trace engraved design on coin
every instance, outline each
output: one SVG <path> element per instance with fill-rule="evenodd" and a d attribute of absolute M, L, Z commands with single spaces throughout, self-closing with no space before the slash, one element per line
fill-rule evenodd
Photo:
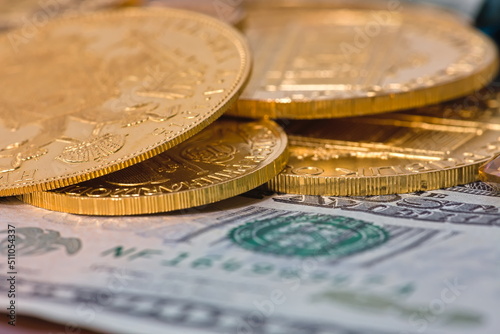
<path fill-rule="evenodd" d="M 233 160 L 237 152 L 237 148 L 232 145 L 228 144 L 225 138 L 224 130 L 222 129 L 207 134 L 206 136 L 200 137 L 198 141 L 186 146 L 180 153 L 180 156 L 190 161 L 206 163 L 224 166 L 224 164 Z M 225 139 L 218 139 L 223 138 Z"/>
<path fill-rule="evenodd" d="M 138 164 L 129 167 L 125 170 L 116 173 L 112 173 L 98 179 L 56 190 L 59 193 L 64 193 L 71 196 L 103 198 L 107 197 L 122 198 L 138 196 L 155 196 L 161 194 L 166 194 L 204 187 L 221 182 L 230 180 L 256 168 L 264 160 L 274 153 L 273 147 L 278 143 L 276 138 L 272 131 L 257 124 L 242 124 L 227 122 L 225 127 L 216 123 L 191 139 L 164 153 Z"/>
<path fill-rule="evenodd" d="M 181 105 L 175 105 L 171 107 L 166 108 L 162 111 L 155 110 L 160 106 L 156 103 L 147 102 L 149 103 L 140 103 L 126 108 L 125 111 L 135 111 L 134 113 L 126 116 L 122 124 L 122 127 L 130 127 L 138 125 L 143 123 L 147 121 L 158 122 L 164 122 L 178 115 L 181 110 Z"/>
<path fill-rule="evenodd" d="M 21 167 L 24 162 L 28 160 L 37 158 L 48 153 L 49 152 L 45 149 L 31 145 L 26 141 L 20 142 L 15 142 L 3 148 L 0 148 L 0 173 L 4 173 L 11 172 Z"/>
<path fill-rule="evenodd" d="M 16 228 L 16 249 L 19 255 L 42 255 L 60 249 L 64 249 L 68 255 L 74 255 L 81 249 L 82 243 L 80 239 L 76 238 L 70 238 L 62 237 L 59 232 L 52 230 L 33 227 Z M 7 249 L 7 235 L 0 243 L 0 250 L 6 253 Z M 0 232 L 0 234 L 6 234 L 5 230 Z"/>
<path fill-rule="evenodd" d="M 93 161 L 99 161 L 108 156 L 119 151 L 124 145 L 126 136 L 118 135 L 107 134 L 87 141 L 83 141 L 75 145 L 68 146 L 63 150 L 62 154 L 55 158 L 67 163 L 79 163 Z"/>
<path fill-rule="evenodd" d="M 107 175 L 105 180 L 103 183 L 119 187 L 139 187 L 159 185 L 171 180 L 170 175 L 176 172 L 182 165 L 175 161 L 165 153 L 155 157 L 154 159 L 150 159 L 145 161 L 139 165 L 134 165 L 129 167 L 126 174 L 118 175 L 114 173 Z"/>
<path fill-rule="evenodd" d="M 233 229 L 229 234 L 229 238 L 238 245 L 249 250 L 258 252 L 284 256 L 308 257 L 325 256 L 332 258 L 340 258 L 380 246 L 389 240 L 389 233 L 382 228 L 364 221 L 342 216 L 318 215 L 304 214 L 306 215 L 281 217 L 251 222 Z"/>
<path fill-rule="evenodd" d="M 121 114 L 122 120 L 107 120 L 106 122 L 96 123 L 91 136 L 85 140 L 69 139 L 75 144 L 65 147 L 62 153 L 55 158 L 66 163 L 83 163 L 93 161 L 101 161 L 105 158 L 117 152 L 125 145 L 126 135 L 107 133 L 101 136 L 94 136 L 103 128 L 118 122 L 124 127 L 132 127 L 148 121 L 157 122 L 165 122 L 178 115 L 181 110 L 181 105 L 165 106 L 160 106 L 158 99 L 173 100 L 180 100 L 192 97 L 198 85 L 205 81 L 206 65 L 197 61 L 195 57 L 186 55 L 179 50 L 162 50 L 143 41 L 139 33 L 133 31 L 127 40 L 120 43 L 117 47 L 132 47 L 143 46 L 145 50 L 150 50 L 155 56 L 156 65 L 151 65 L 144 70 L 139 67 L 135 68 L 135 73 L 142 73 L 140 77 L 133 75 L 128 76 L 116 85 L 119 89 L 109 104 L 114 109 L 122 109 Z M 116 73 L 120 71 L 121 60 L 110 58 L 106 63 L 106 67 Z M 84 104 L 80 106 L 80 110 L 95 108 L 94 101 L 99 93 L 95 96 L 90 93 Z M 102 89 L 108 90 L 111 96 L 114 85 L 111 78 L 106 78 L 111 86 Z M 31 147 L 37 145 L 34 138 L 28 141 Z M 97 61 L 92 66 L 105 66 Z M 144 53 L 139 53 L 139 57 L 144 57 Z M 100 75 L 107 76 L 104 70 Z M 84 119 L 80 122 L 90 123 Z M 35 156 L 29 156 L 25 161 Z M 42 129 L 47 132 L 51 129 Z M 128 68 L 129 72 L 133 68 Z"/>

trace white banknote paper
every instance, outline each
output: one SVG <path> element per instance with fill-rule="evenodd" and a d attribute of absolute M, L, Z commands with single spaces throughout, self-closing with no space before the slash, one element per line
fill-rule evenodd
<path fill-rule="evenodd" d="M 257 333 L 282 334 L 305 333 L 472 333 L 497 334 L 500 323 L 500 197 L 482 183 L 449 189 L 402 195 L 351 198 L 268 194 L 257 191 L 209 206 L 168 214 L 132 217 L 87 217 L 47 211 L 25 205 L 15 199 L 1 199 L 0 218 L 5 229 L 0 231 L 0 243 L 5 259 L 0 265 L 2 280 L 0 302 L 4 310 L 9 306 L 8 289 L 8 224 L 15 228 L 16 237 L 15 298 L 17 314 L 33 315 L 65 324 L 68 333 L 75 333 L 81 327 L 120 333 Z"/>

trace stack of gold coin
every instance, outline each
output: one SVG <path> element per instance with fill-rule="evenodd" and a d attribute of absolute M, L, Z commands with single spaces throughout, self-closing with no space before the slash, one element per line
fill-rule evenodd
<path fill-rule="evenodd" d="M 415 110 L 379 115 L 335 120 L 293 121 L 289 123 L 288 128 L 290 143 L 290 160 L 286 169 L 270 182 L 270 188 L 277 191 L 298 194 L 352 196 L 379 195 L 420 191 L 436 189 L 469 183 L 477 180 L 479 166 L 492 157 L 500 153 L 500 110 L 498 106 L 500 99 L 500 91 L 491 88 L 480 91 L 481 95 L 470 99 L 463 99 Z"/>
<path fill-rule="evenodd" d="M 395 1 L 288 1 L 266 2 L 258 0 L 247 4 L 243 34 L 217 18 L 191 11 L 148 5 L 141 7 L 75 15 L 46 22 L 31 35 L 23 34 L 23 27 L 0 34 L 0 74 L 9 85 L 0 91 L 0 196 L 18 195 L 23 201 L 46 209 L 87 215 L 130 215 L 172 211 L 211 203 L 246 192 L 265 183 L 274 191 L 308 195 L 376 195 L 433 189 L 477 180 L 478 166 L 500 153 L 499 91 L 486 87 L 498 71 L 498 53 L 493 43 L 458 16 L 435 7 L 413 5 Z M 189 8 L 207 13 L 205 9 L 189 1 Z M 23 36 L 22 40 L 13 43 L 13 36 Z M 271 119 L 278 119 L 285 131 Z M 174 7 L 179 3 L 164 1 Z M 288 140 L 291 155 L 288 161 Z"/>
<path fill-rule="evenodd" d="M 52 191 L 27 194 L 23 197 L 26 202 L 53 210 L 95 215 L 124 215 L 154 213 L 188 208 L 211 203 L 243 193 L 267 182 L 283 169 L 286 159 L 286 147 L 287 139 L 285 133 L 273 121 L 242 121 L 223 119 L 217 121 L 195 136 L 165 152 L 150 159 L 122 170 L 85 182 Z"/>
<path fill-rule="evenodd" d="M 24 201 L 46 208 L 73 213 L 104 215 L 140 214 L 174 210 L 206 204 L 242 193 L 267 182 L 284 168 L 287 158 L 287 137 L 278 125 L 272 121 L 215 120 L 237 99 L 250 73 L 251 62 L 249 49 L 242 35 L 226 24 L 207 16 L 182 10 L 141 8 L 90 14 L 48 22 L 29 40 L 15 47 L 10 44 L 9 35 L 20 32 L 14 30 L 0 37 L 1 74 L 9 84 L 0 93 L 1 106 L 0 137 L 0 196 L 21 195 Z"/>
<path fill-rule="evenodd" d="M 287 168 L 268 184 L 272 190 L 291 194 L 357 196 L 402 193 L 447 187 L 477 180 L 479 166 L 500 152 L 499 91 L 491 87 L 479 91 L 495 77 L 498 67 L 498 54 L 495 46 L 489 38 L 466 23 L 460 16 L 433 6 L 415 5 L 398 1 L 281 1 L 269 2 L 254 0 L 249 7 L 245 33 L 249 39 L 255 59 L 253 74 L 236 107 L 229 111 L 234 116 L 284 118 L 287 132 L 290 136 L 290 160 Z"/>

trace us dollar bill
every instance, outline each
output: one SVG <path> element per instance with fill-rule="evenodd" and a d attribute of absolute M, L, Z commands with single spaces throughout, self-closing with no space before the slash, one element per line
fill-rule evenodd
<path fill-rule="evenodd" d="M 25 205 L 13 198 L 0 199 L 0 248 L 7 260 L 9 242 L 7 225 L 16 229 L 16 263 L 15 288 L 18 314 L 31 315 L 63 323 L 71 334 L 81 327 L 116 333 L 302 333 L 498 333 L 500 296 L 500 196 L 485 184 L 476 183 L 448 189 L 403 195 L 364 197 L 334 197 L 273 194 L 260 190 L 207 206 L 168 214 L 131 217 L 87 217 L 47 211 Z M 1 284 L 0 303 L 4 310 L 10 305 L 9 284 Z M 10 277 L 7 261 L 0 263 L 0 279 L 5 283 Z"/>

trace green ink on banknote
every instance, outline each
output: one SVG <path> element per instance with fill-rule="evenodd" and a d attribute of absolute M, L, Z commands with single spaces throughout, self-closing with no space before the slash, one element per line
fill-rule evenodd
<path fill-rule="evenodd" d="M 342 290 L 331 290 L 322 292 L 312 297 L 312 302 L 322 302 L 326 301 L 334 304 L 338 304 L 347 307 L 360 311 L 368 311 L 374 314 L 389 314 L 405 319 L 409 318 L 429 322 L 440 322 L 448 325 L 461 326 L 478 326 L 482 324 L 483 320 L 483 316 L 479 313 L 470 309 L 457 309 L 450 306 L 444 301 L 437 299 L 432 300 L 427 304 L 414 304 L 406 302 L 400 300 L 400 296 L 390 296 L 374 294 L 369 294 L 358 291 L 344 289 Z M 433 306 L 440 302 L 442 306 L 438 310 Z"/>
<path fill-rule="evenodd" d="M 326 256 L 330 258 L 340 258 L 365 251 L 381 245 L 388 241 L 389 235 L 387 231 L 380 227 L 361 220 L 340 216 L 304 214 L 306 215 L 278 217 L 251 222 L 233 229 L 229 234 L 230 239 L 238 245 L 248 250 L 277 255 L 303 257 Z"/>

